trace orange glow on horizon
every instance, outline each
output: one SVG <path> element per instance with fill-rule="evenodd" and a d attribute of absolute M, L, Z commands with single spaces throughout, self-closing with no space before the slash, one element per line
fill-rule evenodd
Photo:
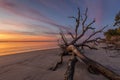
<path fill-rule="evenodd" d="M 0 33 L 0 41 L 55 41 L 56 39 L 57 38 L 52 36 L 48 36 L 36 35 L 37 36 L 30 35 L 26 35 L 13 33 Z"/>

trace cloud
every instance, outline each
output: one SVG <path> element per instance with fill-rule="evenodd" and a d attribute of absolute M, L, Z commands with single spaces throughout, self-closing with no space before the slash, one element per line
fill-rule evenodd
<path fill-rule="evenodd" d="M 39 20 L 42 20 L 39 18 L 47 18 L 43 15 L 37 10 L 28 6 L 25 4 L 21 4 L 13 1 L 7 0 L 1 0 L 0 3 L 0 7 L 8 11 L 10 11 L 10 12 L 15 14 L 21 16 L 28 18 Z"/>
<path fill-rule="evenodd" d="M 43 32 L 46 34 L 58 36 L 59 34 L 60 36 L 59 32 Z"/>
<path fill-rule="evenodd" d="M 0 22 L 1 25 L 5 27 L 1 27 L 0 30 L 1 31 L 10 31 L 15 32 L 26 35 L 42 35 L 44 31 L 49 31 L 52 29 L 50 27 L 42 26 L 38 24 L 28 23 L 24 23 L 16 22 L 8 20 L 6 21 L 4 21 Z M 10 27 L 10 28 L 9 29 L 9 27 Z"/>
<path fill-rule="evenodd" d="M 44 32 L 57 32 L 58 30 L 55 31 L 50 28 L 51 27 L 40 25 L 41 24 L 28 23 L 24 23 L 16 22 L 8 20 L 3 20 L 5 21 L 1 21 L 0 24 L 1 26 L 5 26 L 0 28 L 0 33 L 2 31 L 3 33 L 3 31 L 8 33 L 8 32 L 17 34 L 28 35 L 34 35 L 34 36 L 46 34 L 47 35 L 51 35 L 49 34 Z M 50 22 L 51 25 L 54 25 L 58 27 L 56 28 L 60 27 L 61 29 L 61 25 L 58 25 Z M 62 30 L 64 27 L 64 31 L 66 28 L 68 31 L 68 28 L 63 26 L 62 25 Z"/>
<path fill-rule="evenodd" d="M 18 32 L 6 31 L 1 31 L 0 34 L 0 41 L 55 41 L 58 39 L 54 36 L 44 35 L 35 35 L 37 36 L 31 35 L 24 35 Z M 28 34 L 30 34 L 29 32 Z"/>
<path fill-rule="evenodd" d="M 12 31 L 6 30 L 2 30 L 1 32 L 0 30 L 0 34 L 14 34 L 25 35 L 25 34 L 28 35 L 32 34 L 32 35 L 34 34 L 30 32 L 18 31 Z"/>
<path fill-rule="evenodd" d="M 39 3 L 40 5 L 44 5 L 43 6 L 48 8 L 49 9 L 53 11 L 53 10 L 59 14 L 59 15 L 63 15 L 66 16 L 66 13 L 70 12 L 73 7 L 70 5 L 68 1 L 62 0 L 50 0 L 52 1 L 46 0 L 33 0 Z"/>
<path fill-rule="evenodd" d="M 40 11 L 34 8 L 30 8 L 32 7 L 25 5 L 27 4 L 22 4 L 15 2 L 14 2 L 10 0 L 1 0 L 0 3 L 0 7 L 16 15 L 22 16 L 23 18 L 27 18 L 33 20 L 34 20 L 48 24 L 52 25 L 52 26 L 57 28 L 68 29 L 67 27 L 60 25 L 54 21 L 42 14 L 41 13 Z"/>

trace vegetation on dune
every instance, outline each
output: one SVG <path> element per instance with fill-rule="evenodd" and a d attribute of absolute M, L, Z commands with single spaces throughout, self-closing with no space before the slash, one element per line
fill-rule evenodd
<path fill-rule="evenodd" d="M 116 13 L 115 19 L 115 23 L 114 26 L 116 26 L 120 27 L 120 10 L 117 15 Z"/>
<path fill-rule="evenodd" d="M 111 37 L 116 37 L 116 40 L 119 40 L 117 39 L 120 35 L 120 27 L 115 29 L 110 29 L 106 32 L 103 34 L 105 35 L 107 40 L 111 40 L 113 38 Z"/>
<path fill-rule="evenodd" d="M 119 41 L 120 39 L 120 11 L 117 15 L 116 13 L 114 26 L 118 27 L 114 29 L 110 29 L 106 32 L 104 34 L 106 38 L 106 40 L 112 40 Z"/>

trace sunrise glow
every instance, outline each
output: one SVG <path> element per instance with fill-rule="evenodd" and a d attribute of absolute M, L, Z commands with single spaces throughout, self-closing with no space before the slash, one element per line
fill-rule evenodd
<path fill-rule="evenodd" d="M 48 40 L 52 41 L 56 41 L 58 38 L 59 29 L 70 30 L 72 31 L 70 32 L 74 32 L 74 24 L 72 21 L 74 20 L 69 19 L 68 16 L 75 15 L 77 14 L 77 8 L 79 7 L 81 8 L 81 12 L 85 12 L 84 11 L 87 6 L 89 10 L 88 13 L 89 18 L 93 19 L 94 18 L 96 19 L 96 23 L 94 26 L 98 29 L 102 26 L 107 25 L 111 25 L 111 24 L 114 20 L 114 16 L 119 10 L 119 0 L 115 1 L 111 0 L 91 0 L 93 1 L 85 0 L 67 0 L 69 1 L 61 0 L 50 0 L 52 1 L 46 0 L 4 0 L 0 0 L 0 41 L 26 41 L 44 41 L 42 40 L 48 41 Z M 88 22 L 90 22 L 89 19 Z M 113 6 L 115 7 L 112 7 Z"/>
<path fill-rule="evenodd" d="M 56 37 L 48 36 L 31 36 L 18 34 L 0 34 L 0 41 L 55 41 L 56 39 Z M 51 37 L 52 37 L 52 38 L 51 39 Z"/>

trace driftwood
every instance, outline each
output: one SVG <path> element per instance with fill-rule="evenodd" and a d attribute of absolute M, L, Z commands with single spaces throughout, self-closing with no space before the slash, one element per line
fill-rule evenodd
<path fill-rule="evenodd" d="M 74 55 L 78 56 L 85 64 L 86 62 L 86 65 L 90 66 L 100 73 L 103 74 L 103 75 L 111 80 L 120 80 L 120 75 L 118 75 L 112 71 L 100 64 L 99 63 L 92 60 L 85 56 L 84 54 L 80 53 L 80 52 L 75 46 L 71 45 L 69 46 L 68 46 L 67 50 L 70 51 L 72 51 Z M 71 78 L 70 80 L 72 80 Z"/>
<path fill-rule="evenodd" d="M 75 66 L 76 62 L 80 59 L 88 66 L 88 71 L 92 73 L 97 74 L 99 73 L 103 75 L 109 79 L 112 80 L 120 80 L 120 75 L 118 75 L 112 71 L 95 61 L 92 60 L 85 56 L 82 52 L 84 49 L 86 47 L 90 49 L 92 49 L 96 50 L 97 48 L 90 45 L 88 44 L 90 43 L 94 43 L 92 44 L 97 45 L 101 39 L 101 37 L 95 37 L 96 34 L 103 32 L 103 31 L 107 26 L 104 27 L 98 30 L 95 29 L 97 28 L 92 27 L 92 23 L 93 24 L 95 23 L 95 19 L 93 19 L 90 23 L 86 24 L 87 18 L 88 20 L 88 14 L 87 16 L 88 9 L 85 10 L 84 16 L 80 14 L 80 10 L 78 7 L 78 15 L 77 17 L 73 16 L 68 17 L 71 18 L 75 20 L 76 22 L 75 31 L 73 34 L 72 32 L 68 32 L 68 35 L 71 36 L 72 40 L 71 42 L 68 42 L 68 38 L 67 40 L 66 35 L 62 30 L 60 30 L 60 34 L 62 43 L 60 44 L 59 45 L 63 52 L 61 56 L 61 60 L 57 62 L 57 63 L 54 68 L 53 66 L 51 70 L 56 70 L 59 65 L 62 64 L 63 58 L 64 54 L 69 55 L 69 53 L 72 53 L 72 59 L 69 60 L 69 62 L 67 70 L 65 74 L 65 80 L 73 80 Z M 78 44 L 78 40 L 82 39 L 82 38 L 88 31 L 92 31 L 83 42 L 79 42 Z M 79 31 L 80 30 L 82 31 Z"/>
<path fill-rule="evenodd" d="M 78 61 L 76 57 L 77 56 L 72 56 L 70 60 L 69 59 L 68 67 L 65 74 L 65 79 L 63 80 L 72 80 L 74 76 L 75 66 L 76 62 Z"/>

